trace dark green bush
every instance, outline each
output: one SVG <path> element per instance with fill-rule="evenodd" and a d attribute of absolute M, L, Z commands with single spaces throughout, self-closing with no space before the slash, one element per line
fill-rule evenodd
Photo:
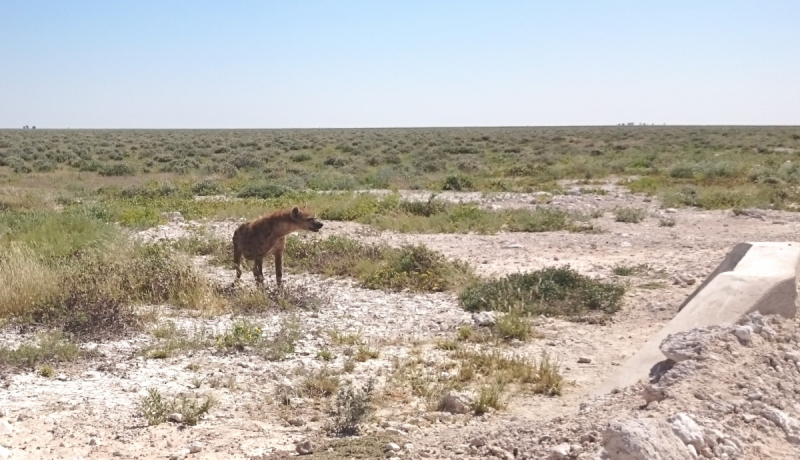
<path fill-rule="evenodd" d="M 290 191 L 283 185 L 260 183 L 255 183 L 257 184 L 250 183 L 240 189 L 237 195 L 240 198 L 259 198 L 263 199 L 276 198 L 280 197 L 288 193 Z"/>
<path fill-rule="evenodd" d="M 473 188 L 473 184 L 471 180 L 467 177 L 460 175 L 451 175 L 446 178 L 442 187 L 443 190 L 453 191 L 457 191 L 468 190 Z"/>
<path fill-rule="evenodd" d="M 131 176 L 135 173 L 133 168 L 131 165 L 124 163 L 115 163 L 113 164 L 105 164 L 100 166 L 98 172 L 100 175 L 107 176 Z"/>
<path fill-rule="evenodd" d="M 592 313 L 610 314 L 619 310 L 625 290 L 623 286 L 595 280 L 580 274 L 567 266 L 561 267 L 550 267 L 522 274 L 512 274 L 497 280 L 481 281 L 468 286 L 460 296 L 461 305 L 467 310 L 472 311 L 494 310 L 506 312 L 515 310 L 534 315 L 542 314 L 552 316 L 580 317 Z"/>

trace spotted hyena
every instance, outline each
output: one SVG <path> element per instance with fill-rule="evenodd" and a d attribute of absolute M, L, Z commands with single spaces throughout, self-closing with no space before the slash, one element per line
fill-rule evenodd
<path fill-rule="evenodd" d="M 233 236 L 234 263 L 236 271 L 236 281 L 241 278 L 241 259 L 254 260 L 254 265 L 252 270 L 257 283 L 263 285 L 262 261 L 264 257 L 270 254 L 274 255 L 276 282 L 279 287 L 282 282 L 282 261 L 286 235 L 294 232 L 304 230 L 317 232 L 323 227 L 323 223 L 316 219 L 315 215 L 304 209 L 296 207 L 290 210 L 281 210 L 243 224 L 236 229 Z"/>

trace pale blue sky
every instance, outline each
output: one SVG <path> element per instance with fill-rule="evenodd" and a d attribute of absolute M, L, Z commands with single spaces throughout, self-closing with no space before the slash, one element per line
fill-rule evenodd
<path fill-rule="evenodd" d="M 26 124 L 44 128 L 241 128 L 604 125 L 626 122 L 666 124 L 800 124 L 800 1 L 600 1 L 379 1 L 163 1 L 0 0 L 0 128 L 18 128 Z"/>

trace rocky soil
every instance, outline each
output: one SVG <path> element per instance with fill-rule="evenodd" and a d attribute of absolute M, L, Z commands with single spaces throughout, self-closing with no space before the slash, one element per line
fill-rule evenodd
<path fill-rule="evenodd" d="M 495 235 L 407 234 L 380 232 L 355 223 L 327 222 L 322 232 L 307 239 L 340 233 L 366 242 L 423 243 L 449 257 L 470 262 L 482 276 L 496 276 L 566 263 L 584 274 L 630 284 L 623 308 L 609 324 L 597 325 L 537 317 L 535 327 L 544 337 L 510 345 L 505 352 L 536 359 L 545 351 L 560 359 L 568 384 L 562 397 L 516 395 L 504 411 L 475 416 L 426 411 L 425 402 L 401 395 L 382 394 L 375 420 L 365 427 L 363 439 L 380 439 L 389 457 L 410 458 L 626 458 L 798 458 L 800 373 L 797 321 L 752 317 L 749 335 L 726 329 L 691 332 L 702 338 L 700 352 L 676 364 L 656 385 L 631 387 L 599 400 L 587 401 L 588 393 L 616 371 L 616 366 L 675 314 L 677 307 L 735 244 L 744 241 L 798 241 L 800 215 L 766 210 L 735 216 L 730 211 L 662 210 L 658 203 L 607 184 L 604 195 L 573 190 L 568 195 L 521 195 L 443 194 L 444 199 L 474 201 L 488 207 L 530 207 L 545 204 L 587 213 L 603 209 L 604 215 L 591 222 L 604 233 L 500 233 Z M 302 331 L 294 353 L 282 361 L 266 361 L 246 351 L 224 355 L 212 349 L 189 351 L 164 359 L 148 359 L 139 352 L 157 341 L 150 333 L 83 347 L 97 350 L 94 359 L 58 368 L 54 377 L 44 377 L 34 372 L 2 371 L 0 405 L 0 458 L 171 458 L 226 459 L 268 458 L 286 452 L 306 451 L 295 444 L 310 440 L 313 457 L 333 454 L 324 450 L 328 400 L 298 394 L 289 407 L 277 403 L 275 395 L 282 388 L 296 388 L 325 366 L 341 369 L 347 356 L 347 346 L 335 343 L 328 331 L 358 334 L 380 357 L 362 362 L 341 378 L 359 383 L 376 376 L 379 389 L 396 379 L 398 365 L 413 355 L 435 362 L 442 355 L 434 346 L 438 339 L 452 338 L 460 325 L 474 323 L 474 318 L 460 309 L 453 294 L 391 293 L 361 289 L 349 280 L 289 274 L 286 283 L 320 299 L 318 308 L 292 312 L 278 311 L 254 319 L 271 338 L 290 320 Z M 149 427 L 136 406 L 149 388 L 157 388 L 164 396 L 213 394 L 220 403 L 195 426 L 172 422 Z M 170 321 L 190 336 L 213 336 L 230 328 L 233 319 L 226 316 L 199 316 L 157 305 L 162 322 Z M 172 223 L 137 234 L 142 239 L 175 239 L 200 227 L 229 237 L 238 222 L 184 222 L 176 216 Z M 614 208 L 629 206 L 647 208 L 649 216 L 638 225 L 614 222 Z M 233 270 L 209 266 L 199 257 L 196 264 L 219 284 L 231 284 Z M 0 344 L 11 347 L 32 339 L 29 333 L 6 328 L 0 332 Z M 618 264 L 647 264 L 648 270 L 635 276 L 619 277 L 611 269 Z M 670 449 L 645 456 L 656 438 Z M 316 356 L 327 349 L 336 357 L 327 363 Z M 675 227 L 659 226 L 661 217 L 673 218 Z M 410 198 L 427 199 L 427 193 L 407 192 Z"/>

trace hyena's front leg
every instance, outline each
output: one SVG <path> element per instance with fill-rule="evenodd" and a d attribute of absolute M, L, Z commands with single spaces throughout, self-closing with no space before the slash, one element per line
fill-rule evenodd
<path fill-rule="evenodd" d="M 276 250 L 274 254 L 275 264 L 275 268 L 276 282 L 278 287 L 281 287 L 282 283 L 282 260 L 283 250 Z"/>

